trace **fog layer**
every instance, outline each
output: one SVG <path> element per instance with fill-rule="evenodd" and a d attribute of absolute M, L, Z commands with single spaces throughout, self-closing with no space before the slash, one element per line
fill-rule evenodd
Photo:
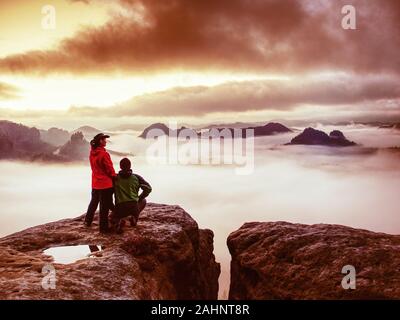
<path fill-rule="evenodd" d="M 112 136 L 109 147 L 114 150 L 131 152 L 136 155 L 133 159 L 134 171 L 144 176 L 153 185 L 153 193 L 149 196 L 149 201 L 179 205 L 189 212 L 202 228 L 211 228 L 215 235 L 215 252 L 218 261 L 222 263 L 221 296 L 225 297 L 229 284 L 229 267 L 230 257 L 226 245 L 226 239 L 229 233 L 238 228 L 246 221 L 286 221 L 300 223 L 327 223 L 340 224 L 377 231 L 396 234 L 400 233 L 399 209 L 400 205 L 400 153 L 387 150 L 372 148 L 400 145 L 400 133 L 392 130 L 351 126 L 342 129 L 349 139 L 362 143 L 362 147 L 345 149 L 299 146 L 281 146 L 297 133 L 268 137 L 256 138 L 254 174 L 237 176 L 231 166 L 177 165 L 150 165 L 144 155 L 148 143 L 130 133 L 119 133 Z M 9 162 L 0 162 L 0 201 L 3 210 L 0 216 L 0 236 L 35 225 L 64 218 L 74 217 L 85 212 L 90 198 L 90 169 L 88 164 L 60 165 L 50 165 Z M 118 169 L 118 158 L 113 157 L 115 168 Z"/>

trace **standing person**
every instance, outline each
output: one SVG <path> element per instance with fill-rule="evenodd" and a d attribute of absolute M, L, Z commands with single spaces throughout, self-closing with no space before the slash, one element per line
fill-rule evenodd
<path fill-rule="evenodd" d="M 114 208 L 113 199 L 114 188 L 113 187 L 113 180 L 116 175 L 110 155 L 105 148 L 107 144 L 107 139 L 109 136 L 99 132 L 90 143 L 91 147 L 90 156 L 89 158 L 92 171 L 92 196 L 85 218 L 85 225 L 90 226 L 93 220 L 94 215 L 99 203 L 100 203 L 99 225 L 101 234 L 109 232 L 108 217 L 109 210 Z"/>
<path fill-rule="evenodd" d="M 115 195 L 116 203 L 115 210 L 112 216 L 112 222 L 116 227 L 118 233 L 122 233 L 124 224 L 123 218 L 129 217 L 132 226 L 136 226 L 140 213 L 145 207 L 147 203 L 146 198 L 152 191 L 150 184 L 139 175 L 132 172 L 131 165 L 131 161 L 127 158 L 123 158 L 120 162 L 120 167 L 121 169 L 115 179 Z M 138 195 L 141 188 L 142 192 Z"/>

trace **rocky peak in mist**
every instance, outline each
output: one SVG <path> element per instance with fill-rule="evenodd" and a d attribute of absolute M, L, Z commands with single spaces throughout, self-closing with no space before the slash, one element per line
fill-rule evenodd
<path fill-rule="evenodd" d="M 309 127 L 304 130 L 304 131 L 292 139 L 287 145 L 312 145 L 335 146 L 355 146 L 356 143 L 347 139 L 341 131 L 337 130 L 333 130 L 329 135 L 322 131 Z"/>
<path fill-rule="evenodd" d="M 40 130 L 40 136 L 41 140 L 52 145 L 56 146 L 60 146 L 66 143 L 70 138 L 70 133 L 66 130 L 53 127 L 47 130 Z"/>
<path fill-rule="evenodd" d="M 72 134 L 70 140 L 66 143 L 59 149 L 58 154 L 59 155 L 68 160 L 74 160 L 72 161 L 83 160 L 87 158 L 88 158 L 89 143 L 85 138 L 82 132 L 74 132 L 76 133 Z"/>

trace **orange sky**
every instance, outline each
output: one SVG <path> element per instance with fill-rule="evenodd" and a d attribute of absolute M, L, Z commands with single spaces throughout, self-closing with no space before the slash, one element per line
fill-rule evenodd
<path fill-rule="evenodd" d="M 0 3 L 0 117 L 50 126 L 52 122 L 73 126 L 77 123 L 102 123 L 137 122 L 144 123 L 171 117 L 183 122 L 244 121 L 267 121 L 273 119 L 331 119 L 345 120 L 394 118 L 400 115 L 400 91 L 398 86 L 400 69 L 400 2 L 396 0 L 353 1 L 357 15 L 357 30 L 344 30 L 341 26 L 343 1 L 279 0 L 248 1 L 242 0 L 181 0 L 171 1 L 145 0 L 88 0 L 84 1 L 60 0 L 14 0 Z M 51 4 L 55 8 L 56 24 L 54 31 L 42 28 L 43 6 Z"/>

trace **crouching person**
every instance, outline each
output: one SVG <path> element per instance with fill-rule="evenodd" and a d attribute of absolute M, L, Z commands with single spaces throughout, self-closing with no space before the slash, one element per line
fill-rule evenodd
<path fill-rule="evenodd" d="M 120 162 L 120 170 L 114 182 L 115 192 L 115 210 L 111 218 L 111 222 L 117 233 L 122 233 L 125 223 L 124 218 L 129 218 L 132 226 L 136 226 L 140 212 L 146 207 L 146 198 L 152 190 L 151 185 L 139 175 L 133 173 L 131 167 L 131 161 L 127 158 L 123 158 Z M 141 188 L 142 192 L 138 195 Z"/>

